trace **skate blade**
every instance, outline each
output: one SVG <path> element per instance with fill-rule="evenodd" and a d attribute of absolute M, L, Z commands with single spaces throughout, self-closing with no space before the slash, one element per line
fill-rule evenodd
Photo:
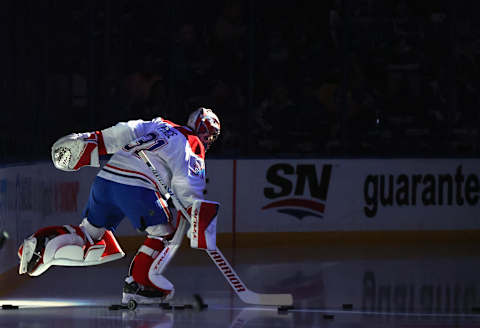
<path fill-rule="evenodd" d="M 165 303 L 169 300 L 173 298 L 173 297 L 172 293 L 164 297 L 150 298 L 152 297 L 145 297 L 137 294 L 133 294 L 123 293 L 122 296 L 122 304 L 127 304 L 131 301 L 135 301 L 138 304 L 158 304 Z"/>

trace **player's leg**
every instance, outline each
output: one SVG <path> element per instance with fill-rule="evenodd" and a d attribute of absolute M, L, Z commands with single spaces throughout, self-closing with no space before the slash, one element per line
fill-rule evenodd
<path fill-rule="evenodd" d="M 119 207 L 114 196 L 118 189 L 123 187 L 123 185 L 98 177 L 96 177 L 92 185 L 88 201 L 83 213 L 84 218 L 79 226 L 85 234 L 90 244 L 96 245 L 101 244 L 106 244 L 106 250 L 115 251 L 115 245 L 119 246 L 115 239 L 113 233 L 125 216 L 125 215 Z"/>
<path fill-rule="evenodd" d="M 167 263 L 174 253 L 169 250 L 170 241 L 174 234 L 175 229 L 172 223 L 172 217 L 166 201 L 162 199 L 160 194 L 148 189 L 137 187 L 131 187 L 128 198 L 122 200 L 126 194 L 117 194 L 120 200 L 122 210 L 130 220 L 134 227 L 147 233 L 147 237 L 135 256 L 130 266 L 129 275 L 126 279 L 123 291 L 123 297 L 122 302 L 126 303 L 130 300 L 134 300 L 139 303 L 153 303 L 162 302 L 173 297 L 174 291 L 174 287 L 170 281 L 162 275 Z"/>
<path fill-rule="evenodd" d="M 129 275 L 125 281 L 124 296 L 130 299 L 134 299 L 140 303 L 148 303 L 162 301 L 168 296 L 173 296 L 173 285 L 164 277 L 160 274 L 152 274 L 155 270 L 149 270 L 154 266 L 152 265 L 162 251 L 175 230 L 171 223 L 172 219 L 167 203 L 162 199 L 158 193 L 146 188 L 121 184 L 97 177 L 92 187 L 90 197 L 84 212 L 85 218 L 81 225 L 94 240 L 100 238 L 109 231 L 114 231 L 123 218 L 127 216 L 135 228 L 148 234 L 145 241 L 132 262 Z M 170 252 L 168 257 L 175 252 Z"/>
<path fill-rule="evenodd" d="M 20 261 L 19 274 L 26 273 L 32 276 L 37 276 L 43 273 L 52 265 L 77 266 L 95 265 L 122 258 L 124 254 L 112 233 L 105 228 L 115 228 L 125 215 L 108 199 L 110 193 L 109 189 L 115 188 L 104 179 L 96 178 L 92 186 L 89 200 L 85 212 L 86 216 L 79 226 L 68 225 L 47 227 L 41 229 L 26 239 L 20 247 L 19 252 Z"/>
<path fill-rule="evenodd" d="M 119 190 L 124 191 L 125 186 L 121 184 L 98 177 L 96 177 L 92 185 L 87 203 L 83 212 L 83 216 L 84 218 L 81 224 L 88 231 L 93 240 L 100 240 L 106 230 L 114 231 L 123 219 L 125 215 L 118 205 L 116 194 Z"/>

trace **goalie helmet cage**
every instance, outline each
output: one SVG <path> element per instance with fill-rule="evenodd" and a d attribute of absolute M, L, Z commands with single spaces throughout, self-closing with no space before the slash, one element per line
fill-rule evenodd
<path fill-rule="evenodd" d="M 257 293 L 251 290 L 245 285 L 236 272 L 217 246 L 217 250 L 205 250 L 211 259 L 223 275 L 237 295 L 243 302 L 256 305 L 272 305 L 276 306 L 293 304 L 293 298 L 291 294 L 271 294 Z M 174 193 L 162 179 L 158 173 L 155 167 L 148 157 L 144 150 L 139 150 L 137 153 L 151 171 L 156 179 L 159 183 L 160 192 L 165 196 L 171 198 L 175 208 L 181 212 L 186 220 L 190 223 L 191 219 L 186 209 L 181 203 Z"/>

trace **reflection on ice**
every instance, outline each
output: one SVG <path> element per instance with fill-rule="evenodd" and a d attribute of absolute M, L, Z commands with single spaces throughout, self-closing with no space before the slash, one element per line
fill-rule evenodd
<path fill-rule="evenodd" d="M 22 308 L 39 308 L 46 307 L 50 308 L 55 307 L 62 307 L 83 306 L 87 306 L 92 304 L 91 302 L 85 301 L 66 300 L 62 300 L 56 299 L 57 300 L 45 299 L 0 299 L 0 305 L 7 305 L 18 306 Z"/>

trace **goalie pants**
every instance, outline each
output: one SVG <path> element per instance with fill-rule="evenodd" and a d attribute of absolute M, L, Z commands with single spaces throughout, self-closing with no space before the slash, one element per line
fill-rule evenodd
<path fill-rule="evenodd" d="M 90 195 L 83 214 L 92 225 L 114 231 L 126 215 L 134 227 L 142 231 L 147 227 L 159 224 L 166 224 L 170 222 L 171 216 L 168 206 L 159 193 L 146 188 L 121 184 L 97 176 L 94 181 L 90 191 Z"/>

